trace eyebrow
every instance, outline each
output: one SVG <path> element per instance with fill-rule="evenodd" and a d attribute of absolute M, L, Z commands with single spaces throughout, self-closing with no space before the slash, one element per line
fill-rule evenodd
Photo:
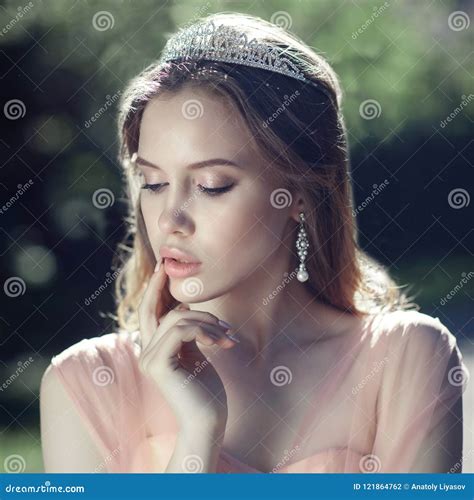
<path fill-rule="evenodd" d="M 192 170 L 207 167 L 222 165 L 226 165 L 235 167 L 240 169 L 244 168 L 242 166 L 230 160 L 219 158 L 211 159 L 193 163 L 188 165 L 187 168 Z M 135 161 L 137 164 L 141 164 L 150 167 L 160 170 L 163 170 L 159 166 L 148 161 L 141 157 L 137 156 Z"/>

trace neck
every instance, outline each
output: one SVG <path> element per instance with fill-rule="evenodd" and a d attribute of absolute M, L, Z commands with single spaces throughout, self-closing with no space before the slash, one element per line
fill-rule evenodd
<path fill-rule="evenodd" d="M 314 297 L 307 287 L 307 283 L 301 283 L 296 278 L 297 267 L 292 260 L 290 255 L 282 259 L 275 258 L 271 264 L 267 262 L 253 273 L 240 282 L 238 286 L 217 298 L 205 302 L 190 304 L 191 309 L 207 311 L 226 321 L 236 328 L 235 335 L 240 340 L 239 349 L 244 350 L 251 356 L 258 356 L 269 349 L 290 339 L 293 343 L 298 341 L 298 335 L 303 334 L 305 325 L 307 334 L 308 319 L 312 316 L 309 306 L 313 307 L 315 301 Z"/>

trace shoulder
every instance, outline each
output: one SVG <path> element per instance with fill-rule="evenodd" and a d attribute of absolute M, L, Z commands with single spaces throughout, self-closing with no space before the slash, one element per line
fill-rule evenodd
<path fill-rule="evenodd" d="M 412 310 L 400 310 L 384 314 L 374 319 L 374 324 L 373 333 L 374 341 L 380 341 L 388 343 L 393 348 L 407 346 L 431 349 L 437 346 L 452 350 L 456 348 L 457 342 L 455 335 L 439 319 L 418 311 Z"/>
<path fill-rule="evenodd" d="M 469 377 L 469 373 L 458 346 L 456 337 L 452 331 L 443 323 L 439 319 L 426 314 L 411 310 L 412 311 L 397 311 L 386 314 L 379 322 L 377 337 L 383 344 L 389 370 L 396 379 L 405 378 L 413 381 L 427 378 L 427 374 L 435 382 L 440 376 L 440 383 L 448 383 L 453 387 L 460 387 L 464 389 Z"/>
<path fill-rule="evenodd" d="M 79 436 L 80 428 L 84 429 L 80 439 L 90 436 L 103 456 L 107 456 L 110 451 L 117 448 L 120 434 L 115 427 L 117 414 L 123 403 L 122 398 L 126 392 L 127 401 L 134 403 L 133 385 L 135 378 L 130 372 L 134 366 L 132 359 L 134 353 L 132 333 L 110 333 L 102 336 L 80 340 L 53 357 L 42 377 L 40 389 L 40 407 L 42 424 L 45 440 L 49 434 L 47 429 L 54 427 L 56 436 Z M 49 448 L 56 450 L 55 446 L 63 446 L 63 442 L 57 442 L 48 437 Z M 49 456 L 50 463 L 54 463 L 54 459 Z"/>
<path fill-rule="evenodd" d="M 41 385 L 43 389 L 56 386 L 60 383 L 67 386 L 73 386 L 80 390 L 85 390 L 92 387 L 115 386 L 119 380 L 127 377 L 127 370 L 133 365 L 132 360 L 135 354 L 135 344 L 136 332 L 131 333 L 123 331 L 80 340 L 52 357 L 50 363 L 43 375 Z"/>
<path fill-rule="evenodd" d="M 92 367 L 97 365 L 102 366 L 112 366 L 125 356 L 130 353 L 130 349 L 133 349 L 135 336 L 135 332 L 133 333 L 123 331 L 111 333 L 96 337 L 83 339 L 71 345 L 51 358 L 51 365 L 61 368 L 71 365 L 75 365 L 80 364 L 85 367 L 89 366 Z"/>
<path fill-rule="evenodd" d="M 123 350 L 127 344 L 129 345 L 132 340 L 132 334 L 128 332 L 115 332 L 91 338 L 85 338 L 73 344 L 54 356 L 51 360 L 53 364 L 61 364 L 67 361 L 71 361 L 77 359 L 84 361 L 93 361 L 97 358 L 101 358 L 106 362 L 108 357 L 116 354 Z"/>

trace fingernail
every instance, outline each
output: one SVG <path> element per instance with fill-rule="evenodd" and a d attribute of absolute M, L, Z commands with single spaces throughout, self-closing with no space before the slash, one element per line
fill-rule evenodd
<path fill-rule="evenodd" d="M 157 263 L 155 267 L 154 273 L 155 272 L 159 271 L 159 270 L 161 266 L 162 260 L 160 259 Z"/>
<path fill-rule="evenodd" d="M 227 336 L 232 340 L 235 342 L 240 343 L 240 340 L 233 336 L 234 335 L 228 334 Z"/>
<path fill-rule="evenodd" d="M 233 328 L 231 327 L 233 326 L 228 323 L 222 320 L 220 320 L 218 321 L 220 325 L 228 328 Z"/>

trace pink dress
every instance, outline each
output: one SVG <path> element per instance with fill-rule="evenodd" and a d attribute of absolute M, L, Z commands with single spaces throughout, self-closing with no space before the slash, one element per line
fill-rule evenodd
<path fill-rule="evenodd" d="M 314 389 L 306 397 L 308 410 L 300 422 L 293 447 L 286 452 L 271 471 L 261 471 L 245 463 L 222 448 L 216 472 L 224 473 L 409 472 L 419 453 L 427 445 L 430 431 L 446 417 L 465 389 L 469 374 L 453 334 L 438 319 L 416 311 L 397 311 L 385 315 L 371 316 L 360 330 L 344 337 L 334 350 L 334 359 L 329 360 L 327 375 L 314 383 Z M 120 332 L 82 340 L 52 358 L 52 365 L 104 457 L 104 461 L 97 472 L 164 472 L 173 451 L 178 428 L 173 413 L 151 379 L 141 373 L 137 361 L 140 348 L 136 342 L 139 332 Z M 144 423 L 152 416 L 161 422 L 161 430 L 152 436 L 147 436 Z M 330 446 L 317 446 L 322 437 Z"/>

